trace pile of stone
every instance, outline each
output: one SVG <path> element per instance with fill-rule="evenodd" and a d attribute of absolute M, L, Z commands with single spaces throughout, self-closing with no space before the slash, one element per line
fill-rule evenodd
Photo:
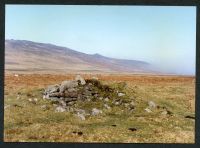
<path fill-rule="evenodd" d="M 107 85 L 103 85 L 97 78 L 87 79 L 86 80 L 78 74 L 75 79 L 76 80 L 70 80 L 64 81 L 60 84 L 52 85 L 47 87 L 44 92 L 43 99 L 46 99 L 51 101 L 54 102 L 54 103 L 56 107 L 55 111 L 58 112 L 63 112 L 67 111 L 75 113 L 83 120 L 85 120 L 85 116 L 94 115 L 94 116 L 102 113 L 102 110 L 94 107 L 90 112 L 87 112 L 83 109 L 78 109 L 78 107 L 75 107 L 77 101 L 85 101 L 89 102 L 94 101 L 101 100 L 105 109 L 111 109 L 111 106 L 108 105 L 108 102 L 116 106 L 123 105 L 127 108 L 130 108 L 130 110 L 134 110 L 134 106 L 133 102 L 127 102 L 121 98 L 127 95 L 123 92 L 119 92 L 119 90 L 116 90 Z"/>

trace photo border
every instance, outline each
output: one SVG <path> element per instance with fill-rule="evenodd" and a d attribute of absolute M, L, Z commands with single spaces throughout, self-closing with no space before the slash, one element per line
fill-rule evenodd
<path fill-rule="evenodd" d="M 200 1 L 196 0 L 98 0 L 42 0 L 1 0 L 0 3 L 0 71 L 1 69 L 0 76 L 0 120 L 1 124 L 0 125 L 0 147 L 25 147 L 23 148 L 30 147 L 46 147 L 50 148 L 57 147 L 64 147 L 68 146 L 73 147 L 87 147 L 91 146 L 96 148 L 101 146 L 108 147 L 122 147 L 126 146 L 131 148 L 131 147 L 135 146 L 139 148 L 154 147 L 154 148 L 163 147 L 174 147 L 178 148 L 187 147 L 200 147 L 200 107 L 199 98 L 200 100 L 200 76 L 199 78 L 200 70 L 200 30 Z M 196 6 L 197 12 L 196 19 L 197 17 L 196 24 L 196 73 L 195 106 L 195 144 L 183 144 L 177 143 L 173 144 L 163 143 L 89 143 L 55 142 L 3 142 L 4 128 L 4 73 L 5 49 L 4 51 L 5 45 L 5 4 L 20 4 L 31 5 L 29 4 L 36 5 L 76 5 L 129 5 L 152 6 Z"/>

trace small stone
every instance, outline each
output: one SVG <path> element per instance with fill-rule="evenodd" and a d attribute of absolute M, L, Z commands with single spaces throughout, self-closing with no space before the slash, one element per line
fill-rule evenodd
<path fill-rule="evenodd" d="M 37 100 L 34 98 L 35 99 L 29 98 L 28 101 L 34 104 L 36 104 Z"/>
<path fill-rule="evenodd" d="M 166 110 L 162 112 L 161 111 L 161 115 L 167 115 L 168 113 Z"/>
<path fill-rule="evenodd" d="M 89 102 L 92 100 L 89 98 L 86 100 Z"/>
<path fill-rule="evenodd" d="M 117 101 L 116 103 L 115 101 L 115 105 L 120 105 L 120 102 Z"/>
<path fill-rule="evenodd" d="M 63 107 L 61 106 L 57 106 L 59 107 L 56 107 L 55 112 L 65 112 L 67 110 Z"/>
<path fill-rule="evenodd" d="M 46 100 L 44 99 L 49 99 L 49 95 L 47 94 L 48 95 L 43 95 L 43 99 Z"/>
<path fill-rule="evenodd" d="M 149 108 L 146 108 L 145 111 L 149 113 L 152 112 Z"/>
<path fill-rule="evenodd" d="M 41 109 L 46 110 L 50 109 L 49 108 L 47 105 L 43 105 L 42 104 Z"/>
<path fill-rule="evenodd" d="M 97 99 L 102 100 L 103 100 L 103 97 L 100 97 Z"/>
<path fill-rule="evenodd" d="M 104 101 L 107 102 L 110 100 L 107 98 L 105 98 Z"/>
<path fill-rule="evenodd" d="M 103 112 L 102 111 L 98 109 L 94 108 L 93 107 L 91 115 L 92 114 L 94 116 L 99 114 Z"/>
<path fill-rule="evenodd" d="M 77 115 L 81 120 L 85 120 L 85 116 L 82 114 L 78 112 Z"/>
<path fill-rule="evenodd" d="M 152 101 L 149 101 L 148 104 L 150 108 L 156 108 L 156 104 Z"/>
<path fill-rule="evenodd" d="M 106 104 L 104 104 L 104 106 L 106 109 L 110 109 L 111 107 Z"/>
<path fill-rule="evenodd" d="M 84 114 L 85 116 L 86 112 L 86 111 L 82 109 L 76 109 L 75 111 L 80 114 Z"/>
<path fill-rule="evenodd" d="M 86 83 L 84 79 L 84 78 L 79 75 L 77 75 L 75 79 L 75 80 L 80 82 L 81 85 L 85 85 Z"/>
<path fill-rule="evenodd" d="M 127 108 L 129 105 L 130 104 L 126 103 L 123 105 Z"/>
<path fill-rule="evenodd" d="M 63 100 L 59 100 L 60 105 L 63 105 L 61 106 L 66 107 L 66 102 Z"/>
<path fill-rule="evenodd" d="M 118 93 L 119 98 L 120 97 L 126 95 L 123 93 Z"/>
<path fill-rule="evenodd" d="M 98 96 L 98 94 L 95 94 L 94 97 L 97 98 Z"/>
<path fill-rule="evenodd" d="M 17 95 L 17 98 L 15 99 L 19 100 L 20 99 L 20 95 Z"/>
<path fill-rule="evenodd" d="M 36 98 L 32 99 L 36 102 L 39 100 Z"/>

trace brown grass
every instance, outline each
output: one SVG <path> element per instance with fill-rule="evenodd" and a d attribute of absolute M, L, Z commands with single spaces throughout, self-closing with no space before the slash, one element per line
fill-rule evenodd
<path fill-rule="evenodd" d="M 16 77 L 12 74 L 5 74 L 5 106 L 11 105 L 5 109 L 4 124 L 4 141 L 8 142 L 9 141 L 27 141 L 70 142 L 114 142 L 157 143 L 194 143 L 194 133 L 195 128 L 194 120 L 183 118 L 187 115 L 195 115 L 195 77 L 173 76 L 137 75 L 94 74 L 83 74 L 83 78 L 90 78 L 94 76 L 98 77 L 103 83 L 110 84 L 117 82 L 125 81 L 127 85 L 126 93 L 133 97 L 136 103 L 136 109 L 133 113 L 129 114 L 122 112 L 123 108 L 114 108 L 110 111 L 105 111 L 103 115 L 89 118 L 85 121 L 81 121 L 74 116 L 68 113 L 55 113 L 53 108 L 49 102 L 42 100 L 42 89 L 49 85 L 59 83 L 64 80 L 74 79 L 74 74 L 61 75 L 41 74 L 19 74 L 19 77 Z M 143 109 L 147 107 L 147 101 L 150 100 L 155 101 L 158 105 L 167 107 L 171 111 L 173 112 L 173 116 L 161 116 L 158 110 L 151 114 L 146 113 Z M 31 104 L 27 100 L 32 97 L 36 97 L 40 100 L 35 104 Z M 45 104 L 51 108 L 47 111 L 41 110 L 40 106 Z M 133 132 L 126 130 L 131 127 L 135 127 L 139 130 Z M 73 131 L 82 131 L 83 135 L 74 134 Z M 116 127 L 112 127 L 111 124 L 116 124 Z"/>

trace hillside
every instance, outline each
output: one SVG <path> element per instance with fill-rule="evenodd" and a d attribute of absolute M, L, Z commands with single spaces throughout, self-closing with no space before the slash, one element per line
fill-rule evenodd
<path fill-rule="evenodd" d="M 22 40 L 5 40 L 5 71 L 24 72 L 44 72 L 48 73 L 57 72 L 101 72 L 115 73 L 119 72 L 130 73 L 152 73 L 154 72 L 151 65 L 149 63 L 142 61 L 131 60 L 117 59 L 106 57 L 99 54 L 87 54 L 83 53 L 70 49 L 66 47 L 62 47 L 50 44 L 40 43 L 30 41 Z"/>

